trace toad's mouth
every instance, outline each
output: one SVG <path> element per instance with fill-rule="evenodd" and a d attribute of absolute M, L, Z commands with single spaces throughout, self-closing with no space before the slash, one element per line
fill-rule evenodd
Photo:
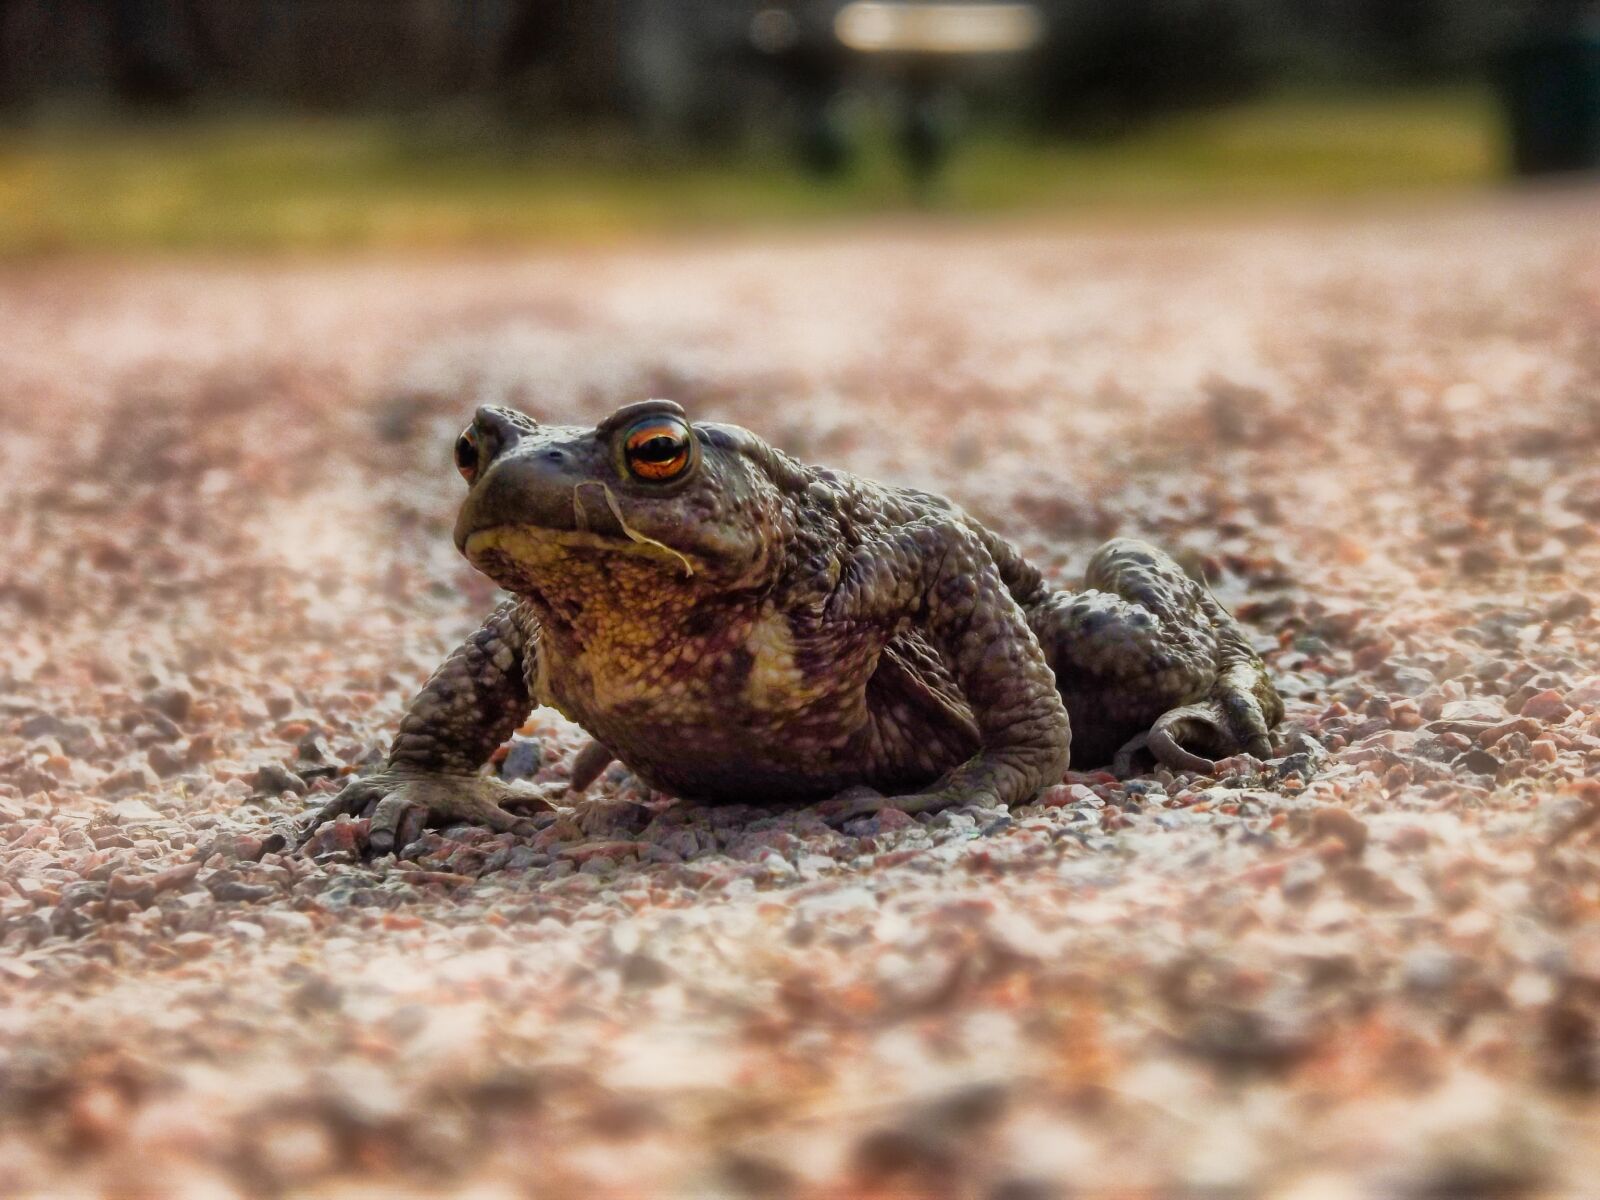
<path fill-rule="evenodd" d="M 623 557 L 671 565 L 686 578 L 696 573 L 689 557 L 658 541 L 640 535 L 623 524 L 623 533 L 604 533 L 589 529 L 559 529 L 527 524 L 501 524 L 471 532 L 462 543 L 462 553 L 476 567 L 495 578 L 533 576 L 571 562 Z"/>
<path fill-rule="evenodd" d="M 487 477 L 488 493 L 475 489 L 457 516 L 456 544 L 474 565 L 493 575 L 487 558 L 528 566 L 571 558 L 576 554 L 641 556 L 673 561 L 686 579 L 697 572 L 689 557 L 674 548 L 631 527 L 612 488 L 601 480 L 581 480 L 560 489 L 516 487 L 517 476 L 508 477 L 512 488 L 491 486 L 507 482 L 502 472 Z"/>

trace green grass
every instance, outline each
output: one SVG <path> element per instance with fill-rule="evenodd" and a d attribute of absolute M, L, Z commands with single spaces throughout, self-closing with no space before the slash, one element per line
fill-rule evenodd
<path fill-rule="evenodd" d="M 53 122 L 0 129 L 0 255 L 166 249 L 305 249 L 427 247 L 608 239 L 669 230 L 802 221 L 830 216 L 892 212 L 912 207 L 908 192 L 883 134 L 867 135 L 861 163 L 848 179 L 819 185 L 775 151 L 745 154 L 730 162 L 645 160 L 616 146 L 557 147 L 403 118 L 236 117 L 165 123 Z M 1165 209 L 1467 187 L 1491 181 L 1498 169 L 1497 122 L 1488 96 L 1468 89 L 1360 97 L 1290 97 L 1175 118 L 1118 141 L 1092 144 L 1043 143 L 997 132 L 968 131 L 929 206 L 947 212 Z"/>

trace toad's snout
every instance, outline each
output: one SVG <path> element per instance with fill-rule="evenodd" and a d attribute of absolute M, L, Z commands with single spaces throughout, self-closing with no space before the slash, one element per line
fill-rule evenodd
<path fill-rule="evenodd" d="M 493 406 L 479 407 L 473 422 L 456 443 L 457 466 L 471 487 L 455 523 L 454 537 L 457 547 L 465 552 L 467 540 L 476 532 L 504 526 L 530 526 L 555 530 L 575 529 L 574 490 L 594 475 L 577 448 L 562 442 L 557 431 L 544 429 L 521 414 Z"/>

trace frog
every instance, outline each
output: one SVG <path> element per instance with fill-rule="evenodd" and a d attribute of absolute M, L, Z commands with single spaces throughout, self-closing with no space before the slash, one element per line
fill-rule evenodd
<path fill-rule="evenodd" d="M 483 404 L 454 443 L 454 463 L 467 488 L 452 530 L 457 550 L 505 596 L 435 671 L 406 709 L 383 765 L 353 780 L 311 815 L 302 836 L 343 815 L 367 818 L 366 847 L 374 855 L 403 851 L 429 823 L 472 822 L 500 831 L 529 829 L 530 815 L 579 796 L 615 762 L 652 790 L 691 804 L 814 807 L 833 823 L 894 809 L 914 817 L 958 806 L 1004 809 L 1025 803 L 1075 770 L 1104 766 L 1123 776 L 1150 764 L 1203 774 L 1233 755 L 1269 759 L 1284 704 L 1247 632 L 1201 581 L 1146 541 L 1119 536 L 1093 551 L 1079 589 L 1057 587 L 1009 541 L 942 496 L 804 463 L 741 426 L 692 419 L 678 402 L 652 398 L 624 405 L 593 426 L 546 424 L 517 409 Z M 592 739 L 573 759 L 566 779 L 535 786 L 501 779 L 488 768 L 498 749 L 543 706 L 574 722 Z"/>

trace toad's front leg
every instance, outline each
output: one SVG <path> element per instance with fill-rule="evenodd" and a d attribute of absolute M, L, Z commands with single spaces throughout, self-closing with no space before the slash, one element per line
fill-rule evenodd
<path fill-rule="evenodd" d="M 889 635 L 915 626 L 942 655 L 972 714 L 980 736 L 979 751 L 922 792 L 887 798 L 858 791 L 825 809 L 829 818 L 838 819 L 891 807 L 908 812 L 928 812 L 959 804 L 1011 806 L 1060 780 L 1069 762 L 1071 733 L 1067 714 L 1044 654 L 986 550 L 965 526 L 953 518 L 927 518 L 893 530 L 859 549 L 844 571 L 828 610 L 829 618 L 875 622 Z"/>
<path fill-rule="evenodd" d="M 530 678 L 536 667 L 536 624 L 514 603 L 506 603 L 445 660 L 408 708 L 383 769 L 373 775 L 353 780 L 314 816 L 302 832 L 302 844 L 323 824 L 343 814 L 370 816 L 369 846 L 374 855 L 405 847 L 430 822 L 466 821 L 508 831 L 520 822 L 510 808 L 546 808 L 563 787 L 519 788 L 478 773 L 496 749 L 525 720 L 532 706 Z"/>

